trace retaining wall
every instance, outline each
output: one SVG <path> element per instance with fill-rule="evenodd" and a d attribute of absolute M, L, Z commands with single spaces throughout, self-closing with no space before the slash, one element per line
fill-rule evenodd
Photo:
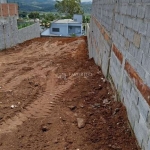
<path fill-rule="evenodd" d="M 91 59 L 93 57 L 97 65 L 101 66 L 103 72 L 105 76 L 113 82 L 118 92 L 119 97 L 126 107 L 129 120 L 135 134 L 137 138 L 139 144 L 143 150 L 150 150 L 150 85 L 150 14 L 150 0 L 93 0 L 92 9 L 92 14 L 90 26 L 88 34 L 89 55 Z"/>
<path fill-rule="evenodd" d="M 18 31 L 18 43 L 21 43 L 28 40 L 38 37 L 40 37 L 40 27 L 39 23 L 36 23 L 32 25 L 25 28 L 23 28 L 19 30 Z"/>
<path fill-rule="evenodd" d="M 36 23 L 32 25 L 25 28 L 23 28 L 19 30 L 18 31 L 17 22 L 17 18 L 14 16 L 15 17 L 0 18 L 0 50 L 2 50 L 8 48 L 9 48 L 16 45 L 16 44 L 21 43 L 27 40 L 34 39 L 32 38 L 40 37 L 40 27 L 39 23 Z"/>

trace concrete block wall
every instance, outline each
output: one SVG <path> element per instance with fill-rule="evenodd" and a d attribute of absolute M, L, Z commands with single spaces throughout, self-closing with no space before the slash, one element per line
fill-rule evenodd
<path fill-rule="evenodd" d="M 91 59 L 93 57 L 97 65 L 101 66 L 105 76 L 111 78 L 118 92 L 119 97 L 126 107 L 129 120 L 132 128 L 137 138 L 138 143 L 143 150 L 150 150 L 150 66 L 149 68 L 150 60 L 150 0 L 93 0 L 92 9 L 92 14 L 90 26 L 88 33 L 89 54 Z"/>
<path fill-rule="evenodd" d="M 0 35 L 1 33 L 0 40 L 1 38 L 0 43 L 0 50 L 14 46 L 18 43 L 18 34 L 17 21 L 16 17 L 8 17 L 10 18 L 6 18 L 2 20 L 0 20 Z"/>
<path fill-rule="evenodd" d="M 38 37 L 40 37 L 40 27 L 39 23 L 36 23 L 32 25 L 25 28 L 23 28 L 19 30 L 18 31 L 18 43 L 23 43 L 25 41 Z"/>
<path fill-rule="evenodd" d="M 40 37 L 40 27 L 39 23 L 36 23 L 32 25 L 22 29 L 18 30 L 17 21 L 17 17 L 13 16 L 15 17 L 8 17 L 1 19 L 0 20 L 0 50 L 2 50 L 8 48 L 9 48 L 16 45 L 16 44 L 21 43 L 27 40 L 34 39 L 32 38 Z"/>

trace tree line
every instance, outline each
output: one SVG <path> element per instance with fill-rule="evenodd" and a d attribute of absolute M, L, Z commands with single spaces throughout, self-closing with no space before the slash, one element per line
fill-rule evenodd
<path fill-rule="evenodd" d="M 85 15 L 84 16 L 84 12 L 81 4 L 81 0 L 56 0 L 55 7 L 55 8 L 57 11 L 57 13 L 44 13 L 42 14 L 38 12 L 33 12 L 29 13 L 29 14 L 25 12 L 22 12 L 18 15 L 20 15 L 20 17 L 24 18 L 28 16 L 28 18 L 33 19 L 35 20 L 36 18 L 40 19 L 42 24 L 46 26 L 49 25 L 49 21 L 50 22 L 57 19 L 61 19 L 72 18 L 74 14 L 82 14 L 83 16 L 83 23 L 89 22 L 90 21 L 90 17 Z"/>

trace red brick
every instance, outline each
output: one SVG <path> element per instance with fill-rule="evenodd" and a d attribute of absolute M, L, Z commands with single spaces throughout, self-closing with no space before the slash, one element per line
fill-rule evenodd
<path fill-rule="evenodd" d="M 150 87 L 147 86 L 139 76 L 138 74 L 130 64 L 126 61 L 125 65 L 125 69 L 130 77 L 131 77 L 131 79 L 135 81 L 135 84 L 137 88 L 148 103 L 150 106 Z"/>
<path fill-rule="evenodd" d="M 0 18 L 2 15 L 2 7 L 0 3 Z"/>
<path fill-rule="evenodd" d="M 118 59 L 121 63 L 122 65 L 123 60 L 123 56 L 121 52 L 117 49 L 117 48 L 113 43 L 113 49 L 112 47 L 113 51 Z"/>
<path fill-rule="evenodd" d="M 0 10 L 0 17 L 1 16 L 5 17 L 18 15 L 18 5 L 16 4 L 0 4 L 0 9 L 1 11 L 2 9 L 2 13 Z"/>
<path fill-rule="evenodd" d="M 9 4 L 9 14 L 10 16 L 14 16 L 16 13 L 16 9 L 15 11 L 16 7 L 15 9 L 15 4 Z"/>
<path fill-rule="evenodd" d="M 17 4 L 15 4 L 15 15 L 18 15 L 18 9 L 19 9 Z"/>
<path fill-rule="evenodd" d="M 9 16 L 8 9 L 8 4 L 1 4 L 2 8 L 2 14 L 4 17 L 8 17 Z"/>
<path fill-rule="evenodd" d="M 111 39 L 108 34 L 104 27 L 95 19 L 97 18 L 92 17 L 95 22 L 95 23 L 99 29 L 101 33 L 104 37 L 104 38 L 110 45 L 111 41 L 110 43 Z"/>

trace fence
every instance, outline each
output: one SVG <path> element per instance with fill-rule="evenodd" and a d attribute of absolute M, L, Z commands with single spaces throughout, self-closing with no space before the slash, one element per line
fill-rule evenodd
<path fill-rule="evenodd" d="M 0 21 L 0 50 L 1 50 L 14 46 L 19 43 L 21 43 L 27 40 L 29 40 L 33 38 L 40 37 L 40 27 L 39 23 L 36 23 L 32 25 L 18 30 L 17 22 L 17 18 L 15 17 L 6 17 L 8 18 L 2 19 Z"/>
<path fill-rule="evenodd" d="M 103 0 L 93 0 L 92 9 L 92 14 L 90 26 L 88 33 L 89 54 L 90 58 L 94 58 L 96 64 L 101 66 L 103 72 L 105 76 L 113 82 L 118 92 L 119 97 L 126 107 L 129 120 L 133 130 L 137 138 L 139 144 L 143 150 L 150 150 L 150 66 L 149 68 L 150 60 L 150 5 L 149 1 L 115 0 L 117 1 Z"/>

